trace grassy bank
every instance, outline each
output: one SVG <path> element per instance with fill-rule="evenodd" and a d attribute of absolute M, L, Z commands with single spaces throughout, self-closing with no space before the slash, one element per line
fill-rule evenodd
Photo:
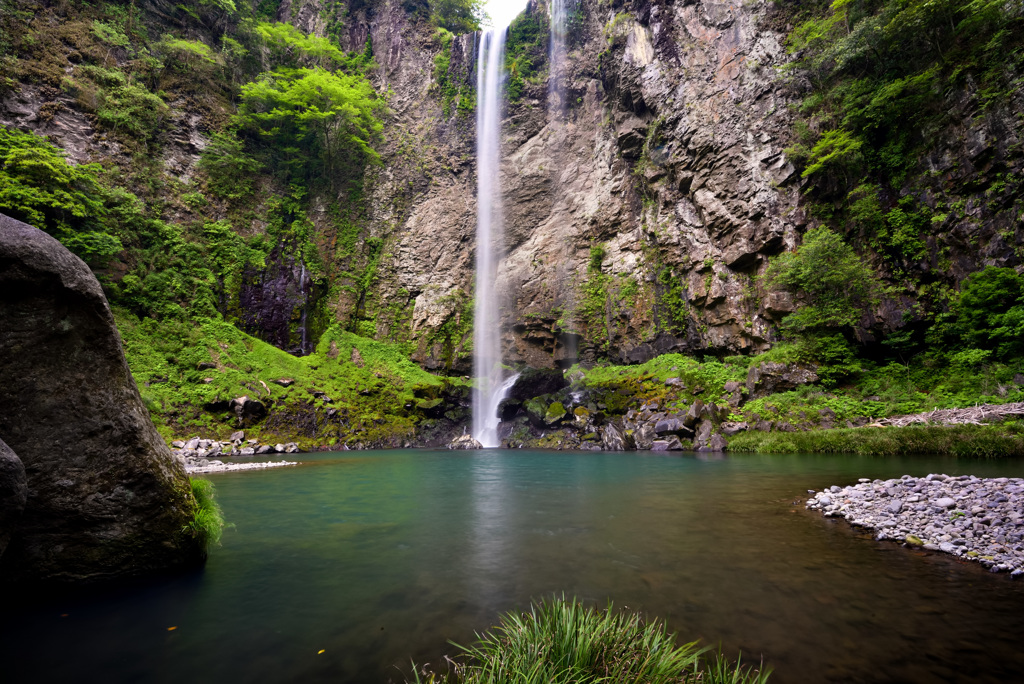
<path fill-rule="evenodd" d="M 437 377 L 417 366 L 399 346 L 367 339 L 333 326 L 323 334 L 314 353 L 303 357 L 293 356 L 243 332 L 230 323 L 213 318 L 194 321 L 140 319 L 122 310 L 114 311 L 124 343 L 126 356 L 144 401 L 161 433 L 168 439 L 198 434 L 224 439 L 239 426 L 227 403 L 243 394 L 268 406 L 269 418 L 247 428 L 247 436 L 269 443 L 294 440 L 304 444 L 369 443 L 411 436 L 424 417 L 416 408 L 416 396 L 438 392 L 445 387 L 464 384 L 462 380 Z"/>
<path fill-rule="evenodd" d="M 498 626 L 480 636 L 476 644 L 463 648 L 463 656 L 448 675 L 414 672 L 414 682 L 545 684 L 594 682 L 695 683 L 759 684 L 768 680 L 769 672 L 729 662 L 721 653 L 699 648 L 695 641 L 677 647 L 675 636 L 658 620 L 645 621 L 638 614 L 588 608 L 573 600 L 556 599 L 535 604 L 525 613 L 508 613 L 502 617 Z"/>
<path fill-rule="evenodd" d="M 1024 457 L 1024 428 L 1016 422 L 991 426 L 966 425 L 946 426 L 920 426 L 818 430 L 802 432 L 749 432 L 736 435 L 729 441 L 730 451 L 772 454 L 807 453 L 845 453 L 861 455 L 890 456 L 917 454 L 936 454 L 967 458 Z"/>

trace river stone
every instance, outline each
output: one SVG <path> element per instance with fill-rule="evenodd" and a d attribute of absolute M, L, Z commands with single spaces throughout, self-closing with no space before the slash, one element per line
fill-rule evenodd
<path fill-rule="evenodd" d="M 0 577 L 5 581 L 29 580 L 69 582 L 164 572 L 201 563 L 203 550 L 195 539 L 184 532 L 194 503 L 186 474 L 152 424 L 127 365 L 111 312 L 96 279 L 85 263 L 44 232 L 0 214 L 0 434 L 26 468 L 28 497 L 21 521 L 0 562 Z"/>
<path fill-rule="evenodd" d="M 946 497 L 944 497 L 936 500 L 934 505 L 940 508 L 947 508 L 947 509 L 955 507 L 956 504 L 954 499 Z"/>
<path fill-rule="evenodd" d="M 0 439 L 0 555 L 1 557 L 14 532 L 21 516 L 28 496 L 27 480 L 24 466 L 19 457 Z"/>

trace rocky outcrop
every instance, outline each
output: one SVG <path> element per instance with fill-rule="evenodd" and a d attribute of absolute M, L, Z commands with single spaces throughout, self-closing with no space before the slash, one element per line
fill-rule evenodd
<path fill-rule="evenodd" d="M 805 364 L 786 364 L 775 362 L 764 362 L 749 369 L 746 382 L 746 388 L 751 399 L 755 399 L 775 393 L 793 390 L 802 385 L 818 381 L 818 376 L 814 368 Z"/>
<path fill-rule="evenodd" d="M 25 469 L 20 458 L 0 439 L 0 556 L 2 556 L 15 530 L 23 512 L 28 494 L 28 490 Z"/>
<path fill-rule="evenodd" d="M 6 580 L 86 581 L 162 572 L 200 563 L 204 552 L 184 530 L 194 506 L 187 477 L 154 428 L 124 358 L 120 340 L 102 290 L 88 267 L 48 234 L 0 214 L 0 382 L 0 435 L 26 467 L 28 498 L 20 521 L 0 564 L 0 575 Z"/>

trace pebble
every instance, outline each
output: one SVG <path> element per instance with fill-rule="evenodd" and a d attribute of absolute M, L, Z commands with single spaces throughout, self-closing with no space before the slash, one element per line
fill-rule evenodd
<path fill-rule="evenodd" d="M 812 492 L 806 506 L 809 510 L 821 510 L 826 517 L 842 517 L 853 525 L 871 529 L 878 540 L 891 540 L 977 562 L 993 572 L 1009 572 L 1013 578 L 1024 574 L 1024 478 L 982 478 L 964 475 L 930 474 L 922 479 L 905 475 L 898 479 L 884 481 L 861 478 L 858 484 L 846 487 L 832 486 L 820 492 Z"/>
<path fill-rule="evenodd" d="M 171 443 L 172 453 L 185 467 L 186 473 L 200 473 L 260 469 L 282 465 L 294 465 L 295 463 L 286 461 L 278 462 L 235 464 L 225 464 L 213 458 L 218 456 L 229 457 L 249 457 L 273 453 L 290 454 L 302 451 L 296 443 L 269 445 L 260 445 L 257 439 L 244 440 L 244 432 L 235 432 L 230 441 L 222 441 L 203 439 L 196 437 L 186 441 L 178 440 Z"/>

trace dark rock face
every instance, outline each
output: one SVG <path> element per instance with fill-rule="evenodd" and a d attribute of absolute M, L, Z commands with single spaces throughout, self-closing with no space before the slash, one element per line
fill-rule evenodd
<path fill-rule="evenodd" d="M 194 505 L 187 477 L 151 423 L 126 362 L 113 318 L 98 282 L 86 265 L 46 233 L 0 214 L 0 370 L 0 435 L 22 462 L 27 476 L 28 497 L 22 517 L 0 562 L 0 577 L 5 580 L 84 581 L 161 572 L 198 564 L 204 552 L 184 529 Z"/>
<path fill-rule="evenodd" d="M 267 267 L 261 271 L 250 268 L 246 270 L 246 278 L 239 294 L 239 305 L 242 310 L 241 321 L 244 330 L 285 351 L 298 355 L 304 355 L 311 352 L 315 346 L 316 331 L 314 324 L 317 289 L 304 264 L 294 256 L 287 257 L 280 246 L 267 258 Z"/>
<path fill-rule="evenodd" d="M 20 458 L 0 439 L 0 556 L 2 556 L 21 517 L 28 495 L 28 490 L 25 470 Z"/>
<path fill-rule="evenodd" d="M 568 383 L 561 370 L 528 368 L 522 372 L 508 393 L 508 399 L 523 401 L 546 394 L 553 394 L 566 387 Z"/>

